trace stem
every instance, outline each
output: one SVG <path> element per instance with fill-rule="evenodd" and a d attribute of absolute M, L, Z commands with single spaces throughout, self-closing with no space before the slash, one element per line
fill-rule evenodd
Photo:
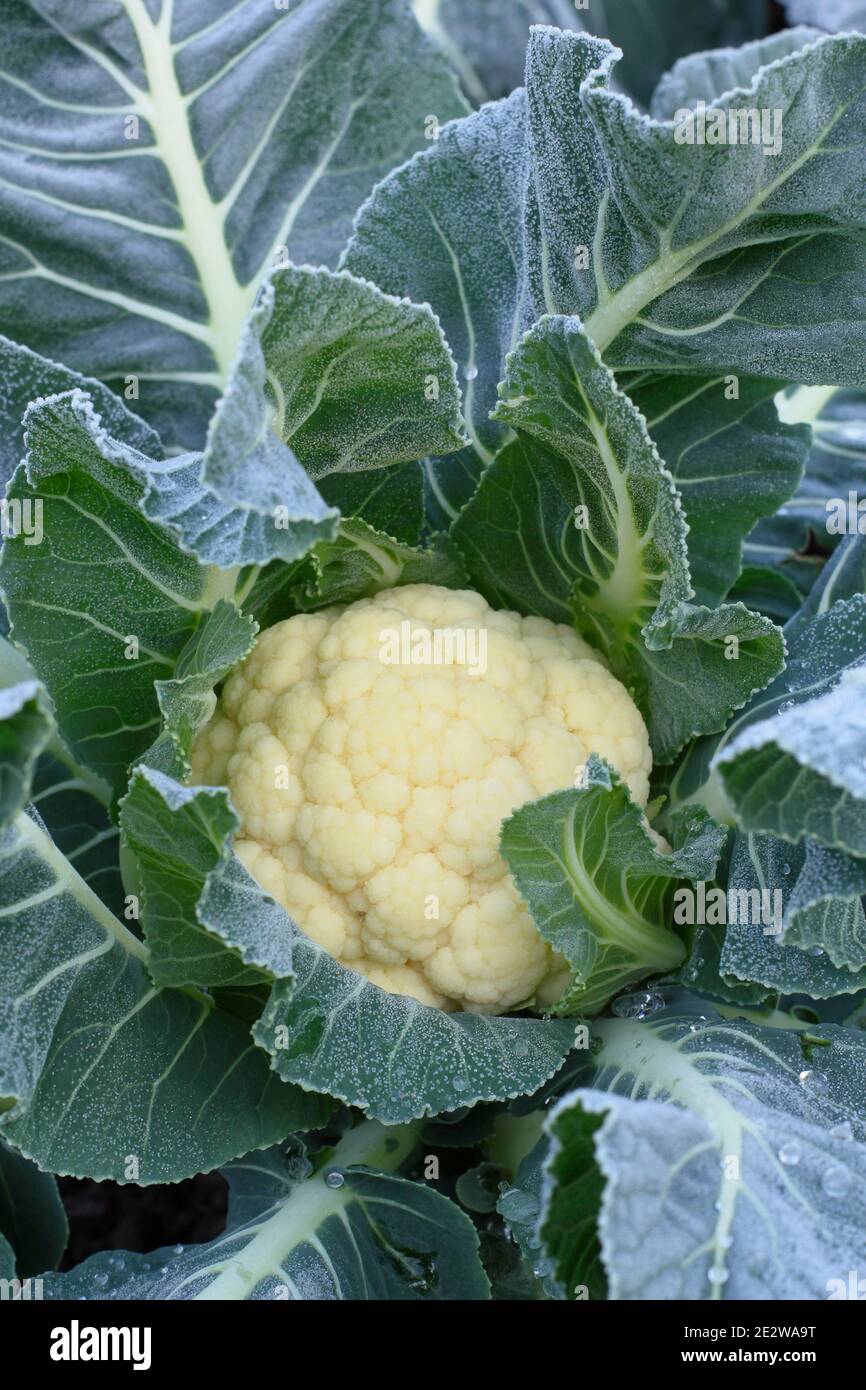
<path fill-rule="evenodd" d="M 323 1221 L 340 1213 L 359 1199 L 350 1186 L 330 1187 L 326 1180 L 327 1174 L 344 1168 L 361 1165 L 389 1172 L 397 1170 L 416 1146 L 420 1122 L 401 1126 L 388 1127 L 369 1119 L 345 1134 L 317 1173 L 296 1187 L 285 1201 L 262 1224 L 250 1242 L 235 1257 L 231 1257 L 213 1282 L 197 1296 L 197 1301 L 242 1300 L 268 1275 L 278 1274 L 286 1257 L 298 1246 L 314 1238 Z"/>
<path fill-rule="evenodd" d="M 542 1108 L 526 1115 L 518 1116 L 507 1113 L 499 1115 L 496 1120 L 494 1133 L 488 1144 L 488 1158 L 503 1170 L 510 1181 L 514 1181 L 521 1163 L 536 1146 L 542 1135 L 544 1121 L 548 1112 Z"/>

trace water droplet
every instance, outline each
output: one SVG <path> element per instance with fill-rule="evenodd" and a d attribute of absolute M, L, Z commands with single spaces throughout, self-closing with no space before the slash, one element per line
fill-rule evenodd
<path fill-rule="evenodd" d="M 846 1120 L 833 1126 L 829 1132 L 831 1137 L 837 1139 L 845 1141 L 852 1141 L 854 1137 L 852 1127 L 850 1121 Z"/>
<path fill-rule="evenodd" d="M 328 1187 L 334 1189 L 339 1189 L 345 1184 L 345 1176 L 338 1170 L 331 1170 L 325 1176 L 325 1182 Z"/>
<path fill-rule="evenodd" d="M 161 1276 L 167 1276 L 170 1272 L 169 1266 L 165 1265 L 160 1267 L 159 1272 Z"/>
<path fill-rule="evenodd" d="M 800 1084 L 815 1094 L 826 1094 L 829 1090 L 829 1082 L 827 1077 L 823 1073 L 810 1070 L 806 1070 L 799 1074 L 799 1078 Z"/>
<path fill-rule="evenodd" d="M 792 698 L 782 702 L 778 707 L 778 713 L 782 713 L 794 707 L 795 702 Z"/>
<path fill-rule="evenodd" d="M 730 1234 L 720 1238 L 718 1242 L 722 1249 L 729 1250 L 733 1245 L 733 1238 Z"/>
<path fill-rule="evenodd" d="M 466 1077 L 458 1074 L 454 1076 L 452 1085 L 455 1091 L 462 1092 L 467 1089 L 468 1083 Z"/>
<path fill-rule="evenodd" d="M 782 873 L 786 876 L 790 875 L 791 871 L 791 865 L 788 863 L 784 863 L 782 866 Z"/>
<path fill-rule="evenodd" d="M 478 368 L 474 365 L 469 365 L 464 368 L 464 375 L 466 380 L 470 381 L 475 380 L 478 376 Z"/>
<path fill-rule="evenodd" d="M 786 1166 L 794 1166 L 799 1163 L 801 1155 L 801 1149 L 799 1144 L 795 1141 L 791 1141 L 786 1143 L 779 1149 L 778 1154 L 780 1162 Z"/>
<path fill-rule="evenodd" d="M 723 1210 L 723 1203 L 718 1199 L 714 1204 L 714 1209 L 717 1213 L 721 1213 Z"/>
<path fill-rule="evenodd" d="M 718 1266 L 710 1266 L 707 1277 L 711 1285 L 716 1286 L 720 1286 L 727 1282 L 729 1275 L 727 1270 Z"/>
<path fill-rule="evenodd" d="M 499 1203 L 499 1211 L 505 1220 L 511 1222 L 525 1223 L 534 1219 L 538 1213 L 538 1203 L 531 1195 L 516 1188 L 512 1187 L 502 1194 Z"/>
<path fill-rule="evenodd" d="M 846 1195 L 850 1185 L 850 1175 L 847 1169 L 838 1165 L 833 1165 L 826 1170 L 822 1177 L 822 1188 L 828 1196 L 841 1198 Z"/>
<path fill-rule="evenodd" d="M 173 1254 L 180 1255 L 184 1253 L 184 1248 L 185 1248 L 183 1244 L 176 1244 L 173 1248 Z"/>
<path fill-rule="evenodd" d="M 696 1034 L 702 1031 L 703 1027 L 708 1021 L 706 1016 L 698 1016 L 689 1023 L 689 1032 Z"/>
<path fill-rule="evenodd" d="M 818 958 L 823 957 L 824 953 L 823 948 L 818 946 L 809 947 L 807 952 L 810 956 Z"/>
<path fill-rule="evenodd" d="M 516 1042 L 514 1049 L 515 1056 L 521 1058 L 528 1056 L 530 1050 L 528 1042 L 523 1039 L 521 1039 Z"/>
<path fill-rule="evenodd" d="M 618 1017 L 641 1020 L 665 1007 L 665 1001 L 662 995 L 654 991 L 642 991 L 635 993 L 618 997 L 612 1005 L 613 1011 Z"/>
<path fill-rule="evenodd" d="M 99 1287 L 105 1287 L 109 1281 L 109 1277 L 107 1273 L 103 1272 L 98 1272 L 93 1275 L 93 1283 Z"/>

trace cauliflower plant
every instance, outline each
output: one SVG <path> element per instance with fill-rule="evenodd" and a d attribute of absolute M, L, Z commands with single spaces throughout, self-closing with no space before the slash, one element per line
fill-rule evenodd
<path fill-rule="evenodd" d="M 549 620 L 493 610 L 479 594 L 420 584 L 385 591 L 350 605 L 292 617 L 265 631 L 251 654 L 227 680 L 216 714 L 197 738 L 192 757 L 194 783 L 227 784 L 243 825 L 235 850 L 252 875 L 314 940 L 340 961 L 386 989 L 441 1008 L 500 1014 L 532 998 L 540 1005 L 555 999 L 564 983 L 564 961 L 542 940 L 498 850 L 501 823 L 518 805 L 572 785 L 592 751 L 616 767 L 639 805 L 646 805 L 651 756 L 645 723 L 626 689 L 572 630 Z"/>

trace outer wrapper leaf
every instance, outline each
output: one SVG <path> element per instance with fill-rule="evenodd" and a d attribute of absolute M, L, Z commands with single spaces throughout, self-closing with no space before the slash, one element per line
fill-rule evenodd
<path fill-rule="evenodd" d="M 443 59 L 423 37 L 401 0 L 306 0 L 301 6 L 246 5 L 215 8 L 208 0 L 192 0 L 159 9 L 137 0 L 110 5 L 84 0 L 73 8 L 54 0 L 34 6 L 14 2 L 6 15 L 6 101 L 0 126 L 4 149 L 0 225 L 5 250 L 0 327 L 78 370 L 119 383 L 136 378 L 139 408 L 172 447 L 199 448 L 259 285 L 278 259 L 334 261 L 349 234 L 353 213 L 378 179 L 425 143 L 425 121 L 431 111 L 445 121 L 466 109 Z"/>
<path fill-rule="evenodd" d="M 576 1037 L 571 1023 L 444 1012 L 385 991 L 336 961 L 308 937 L 255 882 L 232 853 L 231 841 L 239 822 L 223 788 L 181 786 L 161 773 L 145 767 L 136 772 L 121 811 L 122 829 L 138 859 L 143 887 L 143 923 L 150 952 L 149 969 L 157 983 L 179 986 L 198 984 L 226 990 L 274 981 L 263 1012 L 253 1025 L 253 1035 L 279 1077 L 308 1091 L 324 1092 L 390 1124 L 534 1092 L 560 1068 Z"/>
<path fill-rule="evenodd" d="M 226 1170 L 231 1192 L 227 1232 L 204 1245 L 161 1250 L 148 1255 L 95 1255 L 68 1274 L 46 1279 L 45 1297 L 59 1299 L 93 1295 L 113 1299 L 433 1301 L 487 1299 L 490 1288 L 479 1259 L 478 1238 L 472 1224 L 455 1203 L 421 1183 L 409 1181 L 391 1172 L 414 1146 L 414 1135 L 396 1130 L 390 1135 L 370 1122 L 348 1133 L 334 1151 L 330 1162 L 313 1175 L 297 1145 L 239 1161 Z"/>
<path fill-rule="evenodd" d="M 714 610 L 693 606 L 684 519 L 678 494 L 638 411 L 619 389 L 576 319 L 544 317 L 509 358 L 496 415 L 516 429 L 517 439 L 500 450 L 452 529 L 476 584 L 495 602 L 563 621 L 574 620 L 587 638 L 605 653 L 615 674 L 633 691 L 647 720 L 656 761 L 669 762 L 695 732 L 716 730 L 781 668 L 783 649 L 780 633 L 765 619 L 736 604 Z"/>
<path fill-rule="evenodd" d="M 574 1026 L 567 1021 L 545 1022 L 539 1019 L 442 1012 L 405 997 L 387 993 L 337 962 L 295 927 L 293 950 L 294 981 L 278 982 L 253 1033 L 257 1043 L 271 1053 L 273 1067 L 284 1079 L 331 1095 L 390 1125 L 486 1101 L 503 1100 L 534 1092 L 560 1068 L 574 1042 Z"/>
<path fill-rule="evenodd" d="M 592 1015 L 619 989 L 650 974 L 673 970 L 682 959 L 686 948 L 670 927 L 673 890 L 678 879 L 711 879 L 727 834 L 702 811 L 693 812 L 681 828 L 682 845 L 673 853 L 662 853 L 650 836 L 641 809 L 634 804 L 613 769 L 594 756 L 587 763 L 583 789 L 555 793 L 518 809 L 504 822 L 500 849 L 543 937 L 566 958 L 574 974 L 554 1009 L 555 1013 Z"/>
<path fill-rule="evenodd" d="M 861 857 L 866 856 L 866 665 L 843 671 L 837 684 L 818 697 L 783 708 L 769 718 L 748 725 L 728 741 L 713 760 L 739 822 L 745 829 L 765 831 L 795 842 L 809 835 L 829 847 Z"/>
<path fill-rule="evenodd" d="M 143 893 L 142 923 L 150 953 L 149 971 L 157 984 L 217 988 L 247 986 L 292 974 L 291 924 L 282 909 L 266 896 L 231 852 L 231 840 L 240 823 L 224 788 L 184 787 L 160 772 L 146 767 L 135 772 L 121 810 L 121 828 L 138 861 Z"/>
<path fill-rule="evenodd" d="M 827 1025 L 803 1033 L 721 1019 L 706 1006 L 699 1012 L 686 1001 L 643 1022 L 614 1018 L 595 1025 L 601 1044 L 593 1089 L 573 1091 L 551 1114 L 546 1126 L 553 1142 L 540 1233 L 556 1254 L 556 1273 L 565 1283 L 574 1278 L 575 1265 L 567 1236 L 579 1214 L 563 1176 L 585 1142 L 585 1126 L 573 1112 L 605 1117 L 594 1133 L 595 1160 L 605 1181 L 598 1230 L 611 1299 L 822 1299 L 841 1296 L 862 1245 L 862 1223 L 855 1195 L 863 1181 L 866 1152 L 862 1077 L 866 1054 L 861 1034 Z"/>
<path fill-rule="evenodd" d="M 68 1223 L 55 1179 L 0 1142 L 0 1239 L 6 1238 L 15 1254 L 15 1271 L 20 1279 L 26 1279 L 58 1266 L 68 1240 Z"/>

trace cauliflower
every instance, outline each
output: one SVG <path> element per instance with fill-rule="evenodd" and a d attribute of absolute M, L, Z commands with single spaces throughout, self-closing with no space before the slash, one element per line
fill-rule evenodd
<path fill-rule="evenodd" d="M 573 784 L 592 751 L 616 767 L 639 805 L 646 805 L 651 757 L 646 725 L 627 691 L 572 629 L 545 619 L 492 610 L 479 594 L 420 584 L 384 591 L 353 604 L 289 618 L 264 632 L 254 650 L 227 680 L 215 714 L 194 743 L 192 781 L 227 785 L 243 824 L 235 850 L 252 875 L 324 949 L 383 988 L 446 1009 L 500 1014 L 531 998 L 542 1004 L 554 1000 L 568 976 L 564 961 L 542 940 L 497 848 L 501 823 L 517 806 Z"/>

